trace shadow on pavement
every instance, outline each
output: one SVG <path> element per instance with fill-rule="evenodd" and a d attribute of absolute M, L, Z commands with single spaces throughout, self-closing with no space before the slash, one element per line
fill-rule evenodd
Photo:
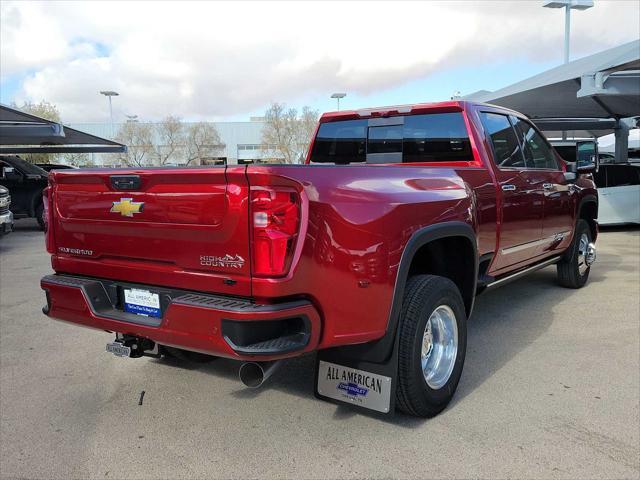
<path fill-rule="evenodd" d="M 552 266 L 498 289 L 477 296 L 474 312 L 468 324 L 468 349 L 462 378 L 452 405 L 462 400 L 520 352 L 537 340 L 551 325 L 555 319 L 555 306 L 581 291 L 561 287 L 557 283 L 556 267 Z M 622 256 L 607 253 L 599 254 L 596 264 L 591 270 L 588 286 L 605 281 L 611 272 L 636 267 L 622 264 Z"/>
<path fill-rule="evenodd" d="M 482 294 L 477 299 L 473 315 L 468 324 L 468 349 L 465 367 L 457 393 L 449 408 L 462 401 L 517 355 L 532 344 L 558 320 L 555 313 L 556 306 L 581 291 L 562 288 L 556 283 L 556 267 L 550 267 L 496 290 Z M 258 398 L 271 388 L 305 399 L 315 401 L 314 392 L 315 354 L 310 354 L 285 361 L 278 371 L 259 389 L 246 389 L 238 379 L 239 362 L 226 359 L 218 359 L 208 364 L 188 364 L 172 358 L 161 359 L 155 361 L 167 367 L 199 371 L 216 377 L 237 381 L 237 388 L 229 395 L 239 403 Z M 366 410 L 336 405 L 332 415 L 334 420 L 343 420 L 356 415 L 362 415 L 394 425 L 406 428 L 419 428 L 426 420 L 403 415 L 383 416 Z M 622 257 L 609 253 L 601 253 L 590 275 L 590 284 L 604 282 L 613 271 L 636 269 L 635 265 L 622 264 Z M 27 227 L 29 231 L 37 231 L 37 225 Z"/>
<path fill-rule="evenodd" d="M 494 291 L 482 294 L 477 299 L 473 315 L 468 324 L 468 349 L 464 372 L 456 394 L 450 408 L 470 394 L 521 351 L 537 340 L 553 324 L 555 306 L 580 291 L 563 288 L 556 283 L 556 267 L 550 267 Z M 313 399 L 315 364 L 315 354 L 309 354 L 304 356 L 287 360 L 273 376 L 266 381 L 263 387 L 256 389 L 244 388 L 238 379 L 239 362 L 225 359 L 219 359 L 207 365 L 188 365 L 169 359 L 160 361 L 173 367 L 195 369 L 215 376 L 238 380 L 238 388 L 231 395 L 238 400 L 257 398 L 269 389 L 276 389 L 302 398 Z M 417 428 L 427 420 L 398 414 L 388 417 L 364 410 L 345 406 L 335 406 L 333 418 L 338 420 L 357 415 L 364 415 L 405 428 Z M 605 281 L 610 271 L 627 268 L 621 264 L 621 257 L 607 253 L 600 255 L 596 268 L 591 271 L 589 283 L 597 283 Z"/>

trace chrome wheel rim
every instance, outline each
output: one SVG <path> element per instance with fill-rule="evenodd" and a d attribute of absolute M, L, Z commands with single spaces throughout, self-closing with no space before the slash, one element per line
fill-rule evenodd
<path fill-rule="evenodd" d="M 585 274 L 589 267 L 589 264 L 587 260 L 587 256 L 589 252 L 589 239 L 586 233 L 583 233 L 580 237 L 579 241 L 578 250 L 578 271 L 581 276 Z"/>
<path fill-rule="evenodd" d="M 457 355 L 458 343 L 458 333 L 456 317 L 452 309 L 446 305 L 441 305 L 434 310 L 427 322 L 423 335 L 421 358 L 422 371 L 427 385 L 434 390 L 441 388 L 447 383 L 453 371 Z"/>

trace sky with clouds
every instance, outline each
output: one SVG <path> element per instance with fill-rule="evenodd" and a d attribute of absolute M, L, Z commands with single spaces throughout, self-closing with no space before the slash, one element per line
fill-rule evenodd
<path fill-rule="evenodd" d="M 252 115 L 260 115 L 274 100 L 298 107 L 306 104 L 323 111 L 336 109 L 331 92 L 348 92 L 341 105 L 352 108 L 448 99 L 456 90 L 466 94 L 482 89 L 495 90 L 561 63 L 565 14 L 557 9 L 542 8 L 542 1 L 350 2 L 69 2 L 13 2 L 3 0 L 0 4 L 0 101 L 4 103 L 46 100 L 57 105 L 65 122 L 100 122 L 108 120 L 108 105 L 100 90 L 117 90 L 121 95 L 114 100 L 115 121 L 134 114 L 147 121 L 173 114 L 188 120 L 245 120 Z M 593 9 L 572 12 L 572 59 L 640 38 L 640 2 L 596 0 Z"/>

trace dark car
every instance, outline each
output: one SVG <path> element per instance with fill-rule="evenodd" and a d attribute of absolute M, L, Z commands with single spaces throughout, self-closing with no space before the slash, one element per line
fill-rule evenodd
<path fill-rule="evenodd" d="M 11 198 L 8 189 L 0 185 L 0 237 L 7 233 L 11 232 L 13 228 L 13 215 L 10 210 Z"/>
<path fill-rule="evenodd" d="M 77 168 L 77 167 L 70 165 L 61 164 L 41 163 L 34 164 L 47 172 L 52 171 L 50 170 L 68 169 L 72 169 Z"/>
<path fill-rule="evenodd" d="M 47 172 L 41 168 L 25 161 L 19 157 L 15 156 L 0 156 L 0 184 L 9 190 L 11 197 L 11 209 L 15 219 L 26 218 L 36 218 L 41 228 L 45 230 L 45 223 L 42 197 L 42 193 L 47 184 Z"/>

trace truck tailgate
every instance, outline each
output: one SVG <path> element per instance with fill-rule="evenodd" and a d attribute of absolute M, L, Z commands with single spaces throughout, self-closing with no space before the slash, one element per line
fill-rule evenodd
<path fill-rule="evenodd" d="M 244 167 L 207 167 L 209 168 L 54 171 L 50 177 L 53 207 L 50 220 L 54 251 L 54 268 L 58 271 L 128 281 L 239 295 L 251 295 L 248 218 L 248 188 Z"/>

